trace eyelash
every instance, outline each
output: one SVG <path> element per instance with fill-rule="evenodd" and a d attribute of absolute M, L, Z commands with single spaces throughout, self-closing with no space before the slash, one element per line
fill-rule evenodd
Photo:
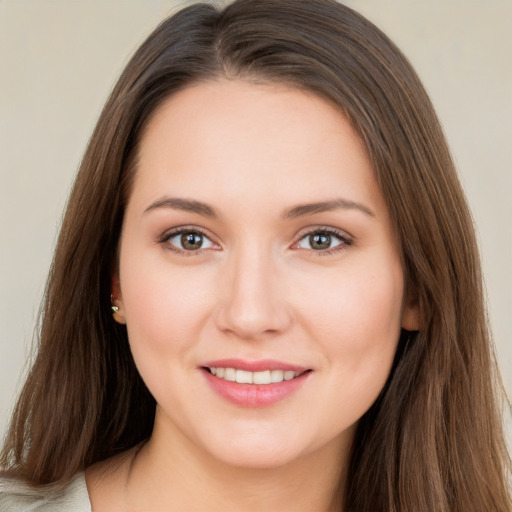
<path fill-rule="evenodd" d="M 201 229 L 196 227 L 190 227 L 185 226 L 165 232 L 162 236 L 157 242 L 164 245 L 166 249 L 184 256 L 194 256 L 207 249 L 188 250 L 182 249 L 171 244 L 170 241 L 174 237 L 185 234 L 199 234 L 204 238 L 211 241 L 212 244 L 219 245 L 214 243 L 209 236 Z"/>
<path fill-rule="evenodd" d="M 353 241 L 345 232 L 333 228 L 321 227 L 311 229 L 305 233 L 301 234 L 299 240 L 292 245 L 292 249 L 297 250 L 302 249 L 297 245 L 305 239 L 313 235 L 325 235 L 336 238 L 341 242 L 333 248 L 322 250 L 306 249 L 319 256 L 324 256 L 333 254 L 341 251 L 352 245 Z M 170 243 L 170 240 L 180 235 L 187 234 L 198 234 L 212 243 L 217 246 L 206 233 L 201 229 L 197 227 L 189 227 L 186 226 L 174 229 L 163 234 L 157 242 L 165 246 L 165 248 L 169 250 L 184 256 L 194 256 L 205 250 L 209 250 L 209 248 L 205 249 L 189 250 L 181 249 Z"/>
<path fill-rule="evenodd" d="M 333 248 L 322 250 L 307 249 L 319 256 L 326 256 L 334 254 L 344 250 L 353 243 L 353 239 L 344 232 L 335 228 L 325 227 L 317 227 L 309 230 L 301 235 L 298 241 L 293 244 L 292 248 L 299 250 L 298 245 L 301 241 L 313 235 L 325 235 L 336 238 L 341 242 Z"/>

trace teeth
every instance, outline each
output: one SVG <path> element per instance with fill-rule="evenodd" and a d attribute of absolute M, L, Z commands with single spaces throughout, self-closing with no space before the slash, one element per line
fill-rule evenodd
<path fill-rule="evenodd" d="M 225 370 L 224 379 L 230 381 L 234 382 L 236 379 L 236 373 L 235 369 L 231 368 L 226 368 Z"/>
<path fill-rule="evenodd" d="M 236 370 L 235 379 L 237 383 L 248 384 L 252 384 L 253 382 L 253 373 L 248 371 L 240 370 Z"/>
<path fill-rule="evenodd" d="M 271 381 L 272 383 L 276 383 L 280 382 L 284 380 L 284 371 L 280 370 L 272 370 L 271 373 Z"/>
<path fill-rule="evenodd" d="M 267 371 L 253 372 L 253 383 L 256 384 L 269 384 L 271 381 L 271 373 L 268 369 Z"/>
<path fill-rule="evenodd" d="M 274 383 L 279 383 L 283 381 L 290 380 L 300 375 L 299 372 L 279 370 L 269 370 L 253 372 L 231 368 L 213 368 L 208 368 L 213 376 L 229 381 L 244 384 L 257 384 L 264 385 Z"/>

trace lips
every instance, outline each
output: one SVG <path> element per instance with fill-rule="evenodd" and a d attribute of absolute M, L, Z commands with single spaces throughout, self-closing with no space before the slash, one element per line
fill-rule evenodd
<path fill-rule="evenodd" d="M 207 382 L 216 393 L 231 403 L 243 407 L 263 407 L 272 405 L 295 392 L 307 379 L 311 373 L 311 369 L 274 360 L 263 360 L 251 362 L 235 359 L 227 359 L 208 362 L 201 366 Z"/>

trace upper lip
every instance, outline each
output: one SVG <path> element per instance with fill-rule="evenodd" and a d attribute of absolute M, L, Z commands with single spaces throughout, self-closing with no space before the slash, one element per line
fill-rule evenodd
<path fill-rule="evenodd" d="M 288 363 L 276 360 L 266 359 L 250 361 L 234 358 L 230 358 L 228 359 L 224 359 L 206 362 L 200 365 L 202 367 L 215 368 L 231 368 L 254 372 L 269 370 L 276 370 L 293 371 L 297 373 L 301 373 L 307 370 L 309 368 L 298 365 Z"/>

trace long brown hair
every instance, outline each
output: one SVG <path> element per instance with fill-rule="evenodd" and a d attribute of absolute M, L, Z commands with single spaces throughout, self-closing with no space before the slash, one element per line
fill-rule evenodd
<path fill-rule="evenodd" d="M 510 511 L 511 503 L 506 481 L 510 462 L 505 446 L 497 399 L 500 391 L 485 314 L 479 258 L 471 218 L 437 117 L 420 81 L 403 55 L 381 31 L 354 11 L 332 0 L 239 0 L 221 10 L 206 4 L 191 5 L 163 22 L 135 53 L 108 99 L 87 148 L 70 197 L 50 273 L 40 327 L 38 353 L 16 407 L 1 458 L 3 469 L 37 485 L 68 480 L 75 472 L 133 446 L 151 436 L 156 404 L 137 372 L 128 345 L 126 330 L 111 320 L 110 289 L 123 214 L 130 190 L 141 132 L 164 98 L 195 82 L 223 77 L 281 83 L 316 93 L 341 108 L 364 141 L 389 208 L 400 245 L 408 286 L 418 301 L 422 325 L 419 332 L 403 332 L 390 377 L 378 400 L 359 422 L 346 484 L 344 509 L 355 511 L 461 511 Z"/>

